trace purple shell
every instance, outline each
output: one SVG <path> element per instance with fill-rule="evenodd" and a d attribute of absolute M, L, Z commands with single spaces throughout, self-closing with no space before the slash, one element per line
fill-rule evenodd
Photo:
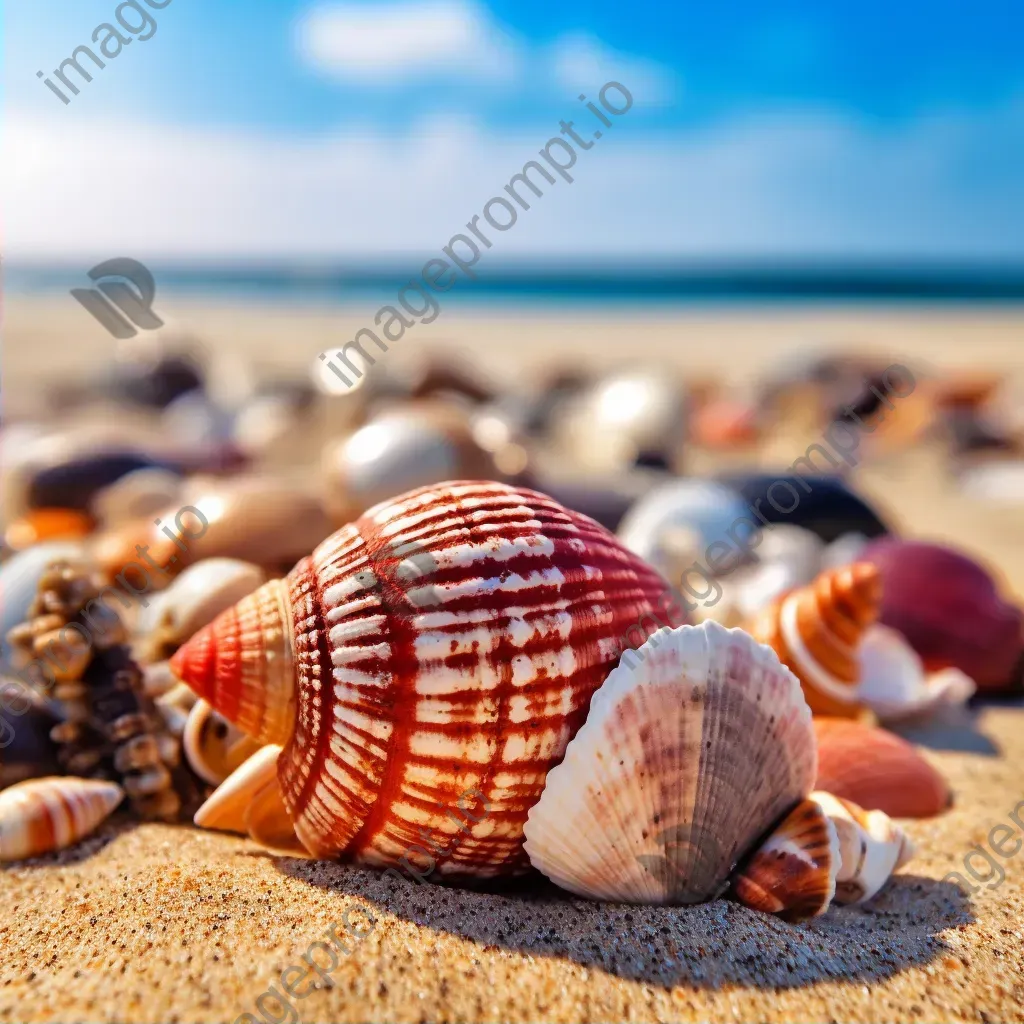
<path fill-rule="evenodd" d="M 1024 612 L 1001 597 L 997 584 L 987 570 L 965 554 L 937 544 L 881 538 L 867 546 L 860 559 L 873 562 L 881 570 L 883 599 L 880 622 L 901 632 L 931 670 L 952 666 L 961 670 L 976 682 L 979 688 L 990 692 L 1020 690 L 1024 684 Z"/>

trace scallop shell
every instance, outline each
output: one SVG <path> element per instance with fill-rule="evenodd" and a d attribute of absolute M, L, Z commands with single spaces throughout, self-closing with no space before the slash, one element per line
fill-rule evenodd
<path fill-rule="evenodd" d="M 872 544 L 861 557 L 877 566 L 884 586 L 879 621 L 901 633 L 921 658 L 928 672 L 955 666 L 967 675 L 983 692 L 1020 691 L 1024 686 L 1024 612 L 1001 595 L 995 579 L 985 567 L 961 552 L 936 544 L 885 539 Z"/>
<path fill-rule="evenodd" d="M 124 796 L 123 790 L 116 783 L 67 777 L 49 777 L 24 782 L 0 792 L 0 861 L 14 861 L 36 856 L 67 847 L 86 837 L 113 812 Z"/>
<path fill-rule="evenodd" d="M 861 717 L 862 709 L 858 701 L 857 688 L 861 677 L 858 647 L 866 631 L 876 619 L 881 597 L 878 571 L 869 563 L 857 563 L 843 568 L 824 572 L 810 585 L 799 589 L 773 603 L 757 617 L 750 628 L 751 635 L 769 645 L 800 680 L 808 703 L 814 713 L 846 717 Z"/>
<path fill-rule="evenodd" d="M 840 865 L 837 875 L 834 902 L 842 905 L 866 902 L 879 892 L 891 875 L 911 859 L 915 852 L 914 845 L 899 826 L 880 810 L 867 811 L 853 802 L 822 791 L 814 791 L 810 797 L 828 815 L 837 831 L 840 853 Z"/>
<path fill-rule="evenodd" d="M 174 673 L 251 737 L 286 748 L 279 762 L 280 785 L 297 834 L 312 854 L 392 865 L 414 845 L 440 837 L 439 875 L 495 875 L 526 871 L 521 827 L 547 775 L 586 716 L 589 700 L 637 629 L 643 637 L 653 628 L 652 613 L 668 586 L 651 568 L 620 546 L 606 530 L 541 494 L 490 482 L 452 482 L 417 490 L 378 506 L 325 541 L 283 580 L 270 581 L 197 634 L 171 659 Z M 457 796 L 477 787 L 490 811 L 470 824 L 452 808 Z"/>
<path fill-rule="evenodd" d="M 833 899 L 840 865 L 840 848 L 836 827 L 818 803 L 807 798 L 799 804 L 774 830 L 734 877 L 731 886 L 732 894 L 746 906 L 796 922 L 824 914 Z"/>
<path fill-rule="evenodd" d="M 725 890 L 730 872 L 761 835 L 810 792 L 817 767 L 810 713 L 796 680 L 771 651 L 740 630 L 705 621 L 701 626 L 657 631 L 638 649 L 639 665 L 627 653 L 595 697 L 586 723 L 569 745 L 563 763 L 549 773 L 547 786 L 525 825 L 526 849 L 532 864 L 563 888 L 591 898 L 642 903 L 693 903 L 713 898 Z"/>
<path fill-rule="evenodd" d="M 924 759 L 910 743 L 886 730 L 847 720 L 822 717 L 815 719 L 814 726 L 818 744 L 818 774 L 816 787 L 852 801 L 869 810 L 881 810 L 890 816 L 920 818 L 940 814 L 952 804 L 952 793 L 943 776 Z"/>

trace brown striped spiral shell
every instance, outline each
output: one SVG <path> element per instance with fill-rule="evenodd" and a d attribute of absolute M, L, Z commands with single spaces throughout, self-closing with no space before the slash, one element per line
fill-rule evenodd
<path fill-rule="evenodd" d="M 529 864 L 522 849 L 522 826 L 547 777 L 585 718 L 591 697 L 619 658 L 627 631 L 650 618 L 668 585 L 599 525 L 544 495 L 491 482 L 451 482 L 418 489 L 375 507 L 327 539 L 283 580 L 269 582 L 194 636 L 171 661 L 175 673 L 233 722 L 264 742 L 284 744 L 278 770 L 284 800 L 301 842 L 318 857 L 341 856 L 380 866 L 395 863 L 412 848 L 427 851 L 441 875 L 469 877 L 523 872 Z"/>

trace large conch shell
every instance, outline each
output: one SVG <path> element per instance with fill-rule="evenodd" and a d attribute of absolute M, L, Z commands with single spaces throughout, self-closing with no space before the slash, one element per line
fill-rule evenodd
<path fill-rule="evenodd" d="M 835 825 L 819 804 L 809 798 L 804 800 L 781 822 L 732 879 L 731 892 L 744 905 L 763 912 L 776 914 L 791 923 L 822 915 L 828 908 L 835 894 L 837 877 L 841 867 L 839 839 Z"/>
<path fill-rule="evenodd" d="M 0 792 L 0 862 L 20 860 L 40 855 L 73 845 L 94 831 L 113 811 L 124 797 L 124 792 L 117 783 L 68 777 L 49 777 L 23 782 Z"/>
<path fill-rule="evenodd" d="M 907 741 L 887 731 L 865 724 L 843 719 L 819 717 L 813 722 L 818 744 L 818 773 L 816 788 L 828 791 L 838 797 L 850 800 L 869 810 L 881 810 L 890 816 L 920 818 L 934 816 L 949 808 L 953 795 L 944 777 Z"/>
<path fill-rule="evenodd" d="M 853 718 L 862 717 L 863 711 L 857 693 L 861 672 L 858 649 L 865 633 L 877 617 L 881 597 L 879 576 L 874 566 L 866 563 L 855 563 L 849 566 L 824 572 L 810 585 L 796 590 L 770 605 L 753 622 L 749 630 L 755 638 L 771 647 L 779 657 L 800 679 L 807 702 L 814 713 Z"/>
<path fill-rule="evenodd" d="M 532 864 L 564 889 L 592 898 L 652 904 L 687 904 L 712 899 L 725 890 L 731 870 L 765 832 L 812 790 L 816 769 L 815 743 L 810 713 L 796 680 L 769 649 L 742 632 L 708 621 L 697 627 L 658 630 L 638 650 L 640 663 L 626 655 L 594 698 L 587 721 L 567 748 L 564 762 L 548 774 L 547 786 L 525 825 L 526 849 Z"/>
<path fill-rule="evenodd" d="M 281 580 L 268 582 L 195 635 L 172 659 L 172 671 L 223 715 L 261 743 L 283 745 L 277 771 L 285 804 L 302 845 L 319 858 L 340 856 L 379 866 L 392 864 L 426 841 L 441 876 L 485 876 L 526 871 L 521 828 L 547 777 L 586 716 L 591 697 L 638 628 L 643 637 L 655 626 L 652 615 L 668 584 L 597 524 L 538 493 L 489 482 L 452 482 L 419 489 L 368 510 L 360 519 L 331 536 Z M 460 797 L 476 789 L 486 812 L 470 826 L 447 813 Z"/>
<path fill-rule="evenodd" d="M 901 827 L 880 810 L 866 811 L 855 803 L 822 791 L 816 791 L 810 796 L 829 817 L 837 831 L 840 851 L 840 866 L 837 874 L 834 901 L 839 904 L 856 904 L 865 902 L 875 896 L 892 874 L 907 863 L 915 854 L 914 846 Z"/>

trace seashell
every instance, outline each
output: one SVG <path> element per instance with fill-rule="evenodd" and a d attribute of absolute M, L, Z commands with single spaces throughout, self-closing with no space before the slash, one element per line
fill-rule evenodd
<path fill-rule="evenodd" d="M 190 767 L 205 781 L 214 786 L 218 786 L 260 748 L 260 744 L 227 721 L 223 716 L 214 711 L 206 701 L 198 700 L 189 712 L 182 737 L 182 745 Z"/>
<path fill-rule="evenodd" d="M 734 866 L 763 834 L 811 791 L 816 769 L 815 746 L 810 714 L 797 681 L 771 651 L 740 630 L 727 630 L 712 621 L 699 626 L 657 631 L 638 649 L 639 665 L 622 660 L 593 699 L 588 719 L 567 748 L 563 762 L 549 772 L 546 785 L 525 826 L 526 850 L 534 867 L 566 890 L 591 898 L 626 902 L 688 904 L 714 898 L 724 890 Z"/>
<path fill-rule="evenodd" d="M 191 636 L 225 610 L 259 587 L 266 579 L 265 573 L 258 566 L 239 560 L 224 558 L 209 558 L 196 563 L 180 574 L 167 589 L 156 595 L 140 617 L 137 629 L 144 637 L 148 661 L 159 661 L 168 657 Z"/>
<path fill-rule="evenodd" d="M 130 472 L 96 494 L 90 505 L 93 514 L 108 529 L 121 526 L 141 518 L 151 518 L 176 502 L 181 503 L 180 498 L 184 484 L 180 475 L 167 469 L 157 468 L 145 468 Z"/>
<path fill-rule="evenodd" d="M 903 635 L 923 661 L 926 671 L 932 672 L 949 667 L 958 668 L 984 692 L 1016 691 L 1024 690 L 1024 615 L 1019 607 L 1003 598 L 990 571 L 968 556 L 949 547 L 923 542 L 886 539 L 873 542 L 861 557 L 877 566 L 883 585 L 880 621 Z"/>
<path fill-rule="evenodd" d="M 197 811 L 194 822 L 198 827 L 247 835 L 271 851 L 293 856 L 310 856 L 296 835 L 282 795 L 278 779 L 278 761 L 282 747 L 271 744 L 257 750 L 229 776 Z"/>
<path fill-rule="evenodd" d="M 80 841 L 96 829 L 114 810 L 123 798 L 124 792 L 116 783 L 67 777 L 48 777 L 24 782 L 0 792 L 0 861 L 8 862 L 30 858 L 64 848 Z"/>
<path fill-rule="evenodd" d="M 861 677 L 857 690 L 858 699 L 869 708 L 884 722 L 893 722 L 930 714 L 941 708 L 964 705 L 976 691 L 975 683 L 957 668 L 948 668 L 936 673 L 926 673 L 923 663 L 901 634 L 887 627 L 876 624 L 866 631 L 858 651 Z"/>
<path fill-rule="evenodd" d="M 3 663 L 8 666 L 12 665 L 13 649 L 7 638 L 9 632 L 28 618 L 30 607 L 35 599 L 40 580 L 51 563 L 65 559 L 75 559 L 84 556 L 84 550 L 80 544 L 72 542 L 52 542 L 29 548 L 15 555 L 0 566 L 0 649 Z"/>
<path fill-rule="evenodd" d="M 880 810 L 891 816 L 919 818 L 937 815 L 950 807 L 953 800 L 951 790 L 942 775 L 907 741 L 885 730 L 849 720 L 821 717 L 813 720 L 818 746 L 818 774 L 815 787 L 852 801 L 869 810 Z"/>
<path fill-rule="evenodd" d="M 569 453 L 573 464 L 594 471 L 609 471 L 634 465 L 679 470 L 686 431 L 687 411 L 685 396 L 672 371 L 662 368 L 646 370 L 628 370 L 604 376 L 577 398 L 565 411 L 555 430 L 562 447 Z"/>
<path fill-rule="evenodd" d="M 57 747 L 49 734 L 58 721 L 54 708 L 25 685 L 12 679 L 0 678 L 0 789 L 31 778 L 59 774 L 60 768 L 57 758 Z"/>
<path fill-rule="evenodd" d="M 734 534 L 738 522 L 750 516 L 749 511 L 734 491 L 715 482 L 694 479 L 674 481 L 654 489 L 640 499 L 624 518 L 616 534 L 621 542 L 673 581 L 697 560 L 703 561 L 707 549 L 714 544 L 725 544 L 726 548 L 735 549 L 737 544 Z M 729 559 L 730 568 L 735 568 L 746 556 L 734 549 Z M 739 529 L 740 540 L 746 540 L 748 527 Z"/>
<path fill-rule="evenodd" d="M 85 513 L 70 509 L 52 508 L 43 508 L 30 511 L 9 525 L 4 534 L 4 544 L 13 551 L 21 551 L 37 544 L 63 540 L 76 540 L 86 537 L 92 532 L 94 525 L 92 518 Z"/>
<path fill-rule="evenodd" d="M 522 848 L 522 824 L 551 767 L 585 717 L 590 698 L 623 648 L 626 630 L 640 628 L 666 590 L 665 582 L 594 523 L 538 493 L 493 482 L 451 482 L 414 491 L 374 508 L 323 542 L 283 580 L 270 581 L 197 634 L 172 658 L 172 670 L 210 704 L 255 739 L 285 746 L 278 768 L 281 788 L 297 834 L 311 853 L 392 865 L 414 844 L 436 832 L 439 875 L 464 877 L 519 873 L 528 867 Z M 476 787 L 490 812 L 470 824 L 450 807 L 456 797 Z"/>
<path fill-rule="evenodd" d="M 27 500 L 30 508 L 57 508 L 87 510 L 100 492 L 124 477 L 137 471 L 158 469 L 166 473 L 175 468 L 173 464 L 156 460 L 147 455 L 132 450 L 100 452 L 77 457 L 40 470 L 32 479 L 28 492 Z"/>
<path fill-rule="evenodd" d="M 817 535 L 800 527 L 779 524 L 764 533 L 757 547 L 755 566 L 742 571 L 728 586 L 734 591 L 737 607 L 744 620 L 756 614 L 778 597 L 795 588 L 810 583 L 820 572 L 825 545 Z"/>
<path fill-rule="evenodd" d="M 646 494 L 666 479 L 661 471 L 641 469 L 598 475 L 568 475 L 563 467 L 531 467 L 525 477 L 530 487 L 546 493 L 565 506 L 591 518 L 613 532 L 619 528 L 629 510 Z"/>
<path fill-rule="evenodd" d="M 843 905 L 864 903 L 877 894 L 894 872 L 907 863 L 915 853 L 913 843 L 901 828 L 880 810 L 866 811 L 853 802 L 823 791 L 815 791 L 809 796 L 829 817 L 836 829 L 839 843 L 840 861 L 833 902 Z"/>
<path fill-rule="evenodd" d="M 459 409 L 438 403 L 420 403 L 387 412 L 365 424 L 341 441 L 329 444 L 324 451 L 322 465 L 329 506 L 336 522 L 345 523 L 393 495 L 418 487 L 453 479 L 491 478 L 499 476 L 491 456 L 473 437 L 469 417 Z"/>
<path fill-rule="evenodd" d="M 759 641 L 768 644 L 800 680 L 808 703 L 814 713 L 856 718 L 862 715 L 857 689 L 861 677 L 858 648 L 865 633 L 877 616 L 881 596 L 878 572 L 870 563 L 856 563 L 851 566 L 823 573 L 812 585 L 799 589 L 775 602 L 758 615 L 750 627 L 751 634 Z"/>
<path fill-rule="evenodd" d="M 759 520 L 766 525 L 781 523 L 802 527 L 816 534 L 827 543 L 847 533 L 859 533 L 871 538 L 892 532 L 875 509 L 836 476 L 778 475 L 758 473 L 722 474 L 717 480 L 738 493 L 741 499 L 750 508 L 743 513 L 751 521 Z"/>
<path fill-rule="evenodd" d="M 840 865 L 840 848 L 836 827 L 820 805 L 810 798 L 801 802 L 772 832 L 731 880 L 731 893 L 743 904 L 756 910 L 777 915 L 790 922 L 796 922 L 824 914 L 835 895 L 836 880 Z"/>
<path fill-rule="evenodd" d="M 274 570 L 291 563 L 330 531 L 331 524 L 317 496 L 289 481 L 271 476 L 250 476 L 225 480 L 198 480 L 190 482 L 183 494 L 184 505 L 169 507 L 153 521 L 132 524 L 105 537 L 97 548 L 97 555 L 108 575 L 115 576 L 131 563 L 141 566 L 137 549 L 140 544 L 162 571 L 148 573 L 153 590 L 166 586 L 170 577 L 202 559 L 218 557 L 238 559 Z"/>
<path fill-rule="evenodd" d="M 691 438 L 697 444 L 707 448 L 730 451 L 742 450 L 758 442 L 762 433 L 759 410 L 755 404 L 742 395 L 721 394 L 710 398 L 694 411 L 690 424 Z"/>

